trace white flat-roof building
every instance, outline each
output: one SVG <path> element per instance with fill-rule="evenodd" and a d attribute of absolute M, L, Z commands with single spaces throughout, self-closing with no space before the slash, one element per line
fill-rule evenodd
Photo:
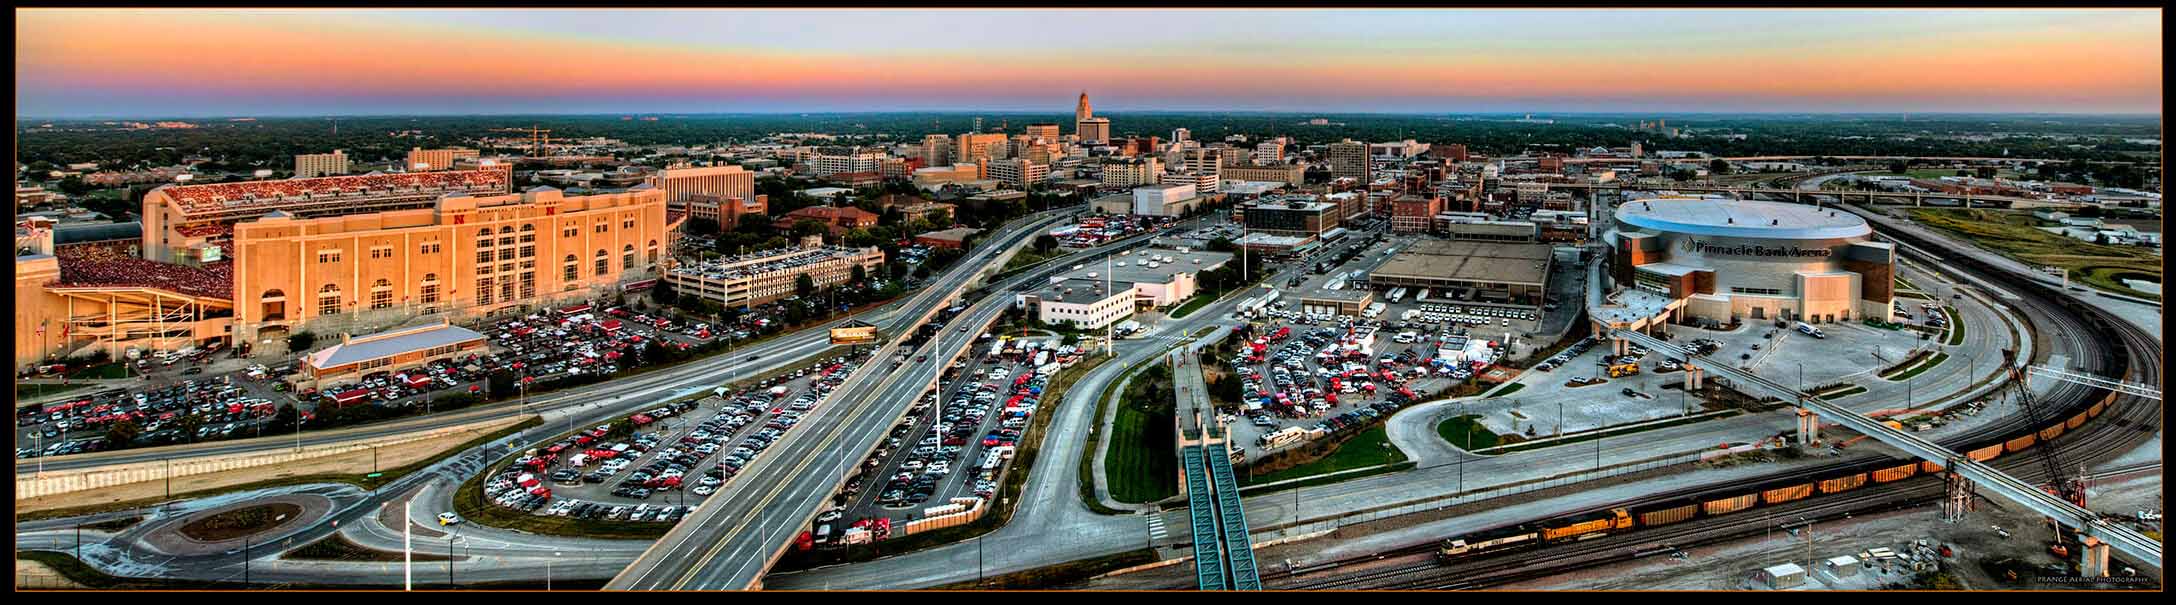
<path fill-rule="evenodd" d="M 1133 214 L 1157 216 L 1177 216 L 1184 213 L 1190 205 L 1188 202 L 1197 199 L 1197 188 L 1193 183 L 1143 187 L 1133 188 Z"/>
<path fill-rule="evenodd" d="M 1032 292 L 1018 295 L 1018 302 L 1034 310 L 1039 320 L 1049 324 L 1071 323 L 1083 329 L 1097 329 L 1114 324 L 1135 314 L 1133 283 L 1114 281 L 1107 283 L 1101 278 L 1055 278 L 1051 284 Z"/>

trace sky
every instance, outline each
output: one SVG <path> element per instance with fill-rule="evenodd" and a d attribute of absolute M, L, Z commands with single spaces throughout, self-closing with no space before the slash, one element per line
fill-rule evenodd
<path fill-rule="evenodd" d="M 2162 102 L 2161 13 L 2155 9 L 2071 10 L 990 10 L 726 10 L 722 9 L 284 10 L 18 9 L 16 13 L 16 114 L 28 117 L 204 117 L 310 115 L 924 111 L 1070 111 L 1079 92 L 1088 91 L 1098 112 L 1219 111 L 1450 113 L 1763 112 L 2011 112 L 2160 114 Z"/>

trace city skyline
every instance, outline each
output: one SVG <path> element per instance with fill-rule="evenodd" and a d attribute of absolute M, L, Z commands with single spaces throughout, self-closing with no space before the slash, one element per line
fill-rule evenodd
<path fill-rule="evenodd" d="M 2094 113 L 2158 115 L 2161 99 L 2159 11 L 1771 10 L 1423 10 L 1419 11 L 997 10 L 836 11 L 832 10 L 227 10 L 223 11 L 18 9 L 17 116 L 50 118 L 374 115 L 846 113 L 937 111 L 1062 112 L 1082 88 L 1094 95 L 1099 113 L 1212 111 L 1358 113 Z M 1041 31 L 1032 44 L 991 53 L 1007 32 Z M 1117 23 L 1162 23 L 1108 36 Z M 930 35 L 977 30 L 990 36 Z"/>

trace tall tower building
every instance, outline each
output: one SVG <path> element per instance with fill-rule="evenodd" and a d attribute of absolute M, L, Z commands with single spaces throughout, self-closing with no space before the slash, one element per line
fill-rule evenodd
<path fill-rule="evenodd" d="M 940 134 L 931 134 L 924 137 L 921 146 L 921 152 L 924 165 L 929 166 L 940 166 L 952 163 L 952 146 L 950 137 Z"/>
<path fill-rule="evenodd" d="M 1368 155 L 1368 143 L 1346 139 L 1337 143 L 1332 143 L 1327 146 L 1327 155 L 1331 166 L 1332 178 L 1352 177 L 1358 179 L 1363 186 L 1369 184 L 1371 167 Z"/>
<path fill-rule="evenodd" d="M 1080 95 L 1077 103 L 1076 112 L 1076 122 L 1084 121 L 1092 116 L 1091 105 L 1087 94 L 1084 90 Z"/>

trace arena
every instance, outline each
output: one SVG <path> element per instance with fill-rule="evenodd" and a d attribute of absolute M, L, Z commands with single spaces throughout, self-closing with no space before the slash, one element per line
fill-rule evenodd
<path fill-rule="evenodd" d="M 1893 320 L 1895 245 L 1871 240 L 1872 230 L 1862 218 L 1836 209 L 1778 202 L 1744 201 L 1712 196 L 1651 198 L 1626 202 L 1614 210 L 1613 230 L 1604 237 L 1613 252 L 1610 276 L 1620 289 L 1611 299 L 1625 309 L 1597 314 L 1596 321 L 1622 323 L 1666 316 L 1684 321 L 1726 324 L 1742 321 L 1794 320 L 1817 323 L 1870 319 Z"/>

